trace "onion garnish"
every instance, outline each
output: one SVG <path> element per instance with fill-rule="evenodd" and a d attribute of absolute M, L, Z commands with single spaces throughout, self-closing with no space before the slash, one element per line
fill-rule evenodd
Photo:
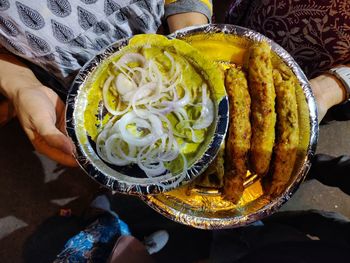
<path fill-rule="evenodd" d="M 200 129 L 208 128 L 213 121 L 214 117 L 213 113 L 214 111 L 214 106 L 212 100 L 208 97 L 207 96 L 207 87 L 204 83 L 202 86 L 202 105 L 201 113 L 200 117 L 196 121 L 193 126 L 193 128 L 198 130 Z"/>
<path fill-rule="evenodd" d="M 165 67 L 156 58 L 146 59 L 141 50 L 140 53 L 125 53 L 118 61 L 113 63 L 114 68 L 108 71 L 108 75 L 102 86 L 102 90 L 104 106 L 112 117 L 101 130 L 96 141 L 97 154 L 106 162 L 119 166 L 123 166 L 136 163 L 144 172 L 149 180 L 164 187 L 173 187 L 187 175 L 188 164 L 186 156 L 182 151 L 186 143 L 200 144 L 203 140 L 203 132 L 198 131 L 208 129 L 214 119 L 214 106 L 204 80 L 199 87 L 187 87 L 180 70 L 186 70 L 187 64 L 182 64 L 176 59 L 177 55 L 168 51 L 163 52 L 164 57 L 170 62 L 170 67 Z M 182 166 L 180 172 L 174 177 L 169 177 L 167 166 L 174 161 Z M 164 185 L 160 182 L 165 179 L 175 179 L 169 184 Z M 173 116 L 171 122 L 169 116 Z"/>
<path fill-rule="evenodd" d="M 131 62 L 139 62 L 141 65 L 142 66 L 145 64 L 146 60 L 144 56 L 138 53 L 125 53 L 115 64 L 115 66 L 123 66 Z"/>

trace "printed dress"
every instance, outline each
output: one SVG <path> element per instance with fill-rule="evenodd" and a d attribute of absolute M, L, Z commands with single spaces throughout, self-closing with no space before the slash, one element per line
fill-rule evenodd
<path fill-rule="evenodd" d="M 165 5 L 163 0 L 34 0 L 0 0 L 0 44 L 8 51 L 32 63 L 31 68 L 39 74 L 47 76 L 47 72 L 53 75 L 58 82 L 54 86 L 61 84 L 59 88 L 65 92 L 78 71 L 89 59 L 106 46 L 120 39 L 140 33 L 155 33 L 161 24 L 163 19 L 170 15 L 186 12 L 199 12 L 205 15 L 210 19 L 211 15 L 211 0 L 167 0 Z"/>
<path fill-rule="evenodd" d="M 290 53 L 309 77 L 314 77 L 338 64 L 346 64 L 350 62 L 350 0 L 324 0 L 320 1 L 312 0 L 256 0 L 252 1 L 242 0 L 234 0 L 231 4 L 227 17 L 227 22 L 244 26 L 260 32 L 278 43 Z"/>

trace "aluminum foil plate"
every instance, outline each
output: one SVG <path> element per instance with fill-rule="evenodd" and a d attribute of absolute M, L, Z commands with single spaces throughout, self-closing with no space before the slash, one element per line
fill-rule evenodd
<path fill-rule="evenodd" d="M 315 151 L 318 135 L 317 107 L 308 80 L 294 59 L 281 47 L 273 41 L 258 33 L 248 29 L 232 25 L 218 24 L 187 28 L 176 32 L 169 37 L 185 40 L 211 58 L 215 63 L 222 64 L 228 63 L 243 64 L 246 52 L 249 46 L 256 41 L 267 41 L 271 46 L 276 58 L 285 62 L 295 74 L 302 87 L 296 91 L 298 104 L 300 135 L 300 143 L 298 150 L 296 163 L 290 180 L 278 197 L 272 197 L 263 191 L 261 180 L 256 174 L 248 175 L 245 184 L 245 190 L 241 199 L 237 205 L 223 199 L 219 190 L 215 188 L 204 188 L 196 186 L 184 186 L 169 192 L 157 195 L 149 195 L 143 198 L 148 205 L 165 216 L 175 221 L 194 227 L 204 229 L 216 229 L 237 227 L 246 225 L 270 215 L 278 209 L 291 197 L 305 177 L 310 167 L 310 161 Z"/>
<path fill-rule="evenodd" d="M 130 39 L 124 39 L 115 43 L 108 47 L 89 61 L 79 72 L 72 85 L 68 94 L 66 105 L 66 127 L 68 134 L 72 139 L 77 149 L 76 159 L 85 172 L 95 180 L 104 186 L 118 192 L 128 194 L 143 195 L 161 193 L 183 185 L 190 181 L 202 173 L 208 166 L 218 153 L 221 144 L 225 137 L 228 125 L 228 102 L 225 90 L 222 83 L 222 92 L 217 92 L 214 101 L 214 120 L 212 124 L 208 129 L 206 137 L 204 141 L 200 146 L 195 156 L 192 160 L 187 160 L 189 165 L 185 178 L 181 180 L 175 180 L 182 174 L 168 172 L 158 178 L 159 182 L 146 177 L 142 170 L 135 165 L 121 166 L 114 166 L 103 161 L 96 152 L 96 146 L 89 133 L 85 123 L 93 121 L 92 125 L 102 125 L 103 118 L 107 111 L 103 107 L 102 92 L 97 92 L 93 89 L 94 83 L 106 69 L 111 60 L 129 44 Z M 199 63 L 199 59 L 195 60 L 193 52 L 184 56 L 200 72 L 207 83 L 210 89 L 215 86 L 209 77 L 211 73 L 200 67 Z"/>

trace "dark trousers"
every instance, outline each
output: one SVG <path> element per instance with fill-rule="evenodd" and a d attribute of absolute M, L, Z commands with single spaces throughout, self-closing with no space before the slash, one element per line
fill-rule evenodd
<path fill-rule="evenodd" d="M 213 243 L 211 251 L 211 262 L 255 262 L 267 260 L 271 262 L 329 262 L 330 258 L 336 262 L 348 262 L 346 254 L 350 247 L 350 220 L 338 213 L 313 210 L 306 211 L 289 211 L 276 213 L 262 221 L 257 222 L 249 226 L 235 229 L 214 231 Z M 322 183 L 329 186 L 339 187 L 345 193 L 350 194 L 350 156 L 333 157 L 328 155 L 318 154 L 314 158 L 312 167 L 308 176 L 309 179 L 317 179 Z"/>
<path fill-rule="evenodd" d="M 350 221 L 346 218 L 337 213 L 310 210 L 308 211 L 290 211 L 277 213 L 256 224 L 235 229 L 223 230 L 214 231 L 213 241 L 211 251 L 211 262 L 225 263 L 226 262 L 234 263 L 249 262 L 283 262 L 287 263 L 292 262 L 327 262 L 331 259 L 336 260 L 333 262 L 347 262 L 348 252 L 350 248 Z"/>
<path fill-rule="evenodd" d="M 327 122 L 327 119 L 331 120 L 344 121 L 350 120 L 350 101 L 347 102 L 339 105 L 337 105 L 333 107 L 327 112 L 326 119 L 325 121 Z"/>
<path fill-rule="evenodd" d="M 346 194 L 350 195 L 350 156 L 345 156 L 345 155 L 337 157 L 336 158 L 331 156 L 322 154 L 317 154 L 313 160 L 312 165 L 310 171 L 308 175 L 308 179 L 316 179 L 322 183 L 328 186 L 338 187 L 340 189 Z"/>

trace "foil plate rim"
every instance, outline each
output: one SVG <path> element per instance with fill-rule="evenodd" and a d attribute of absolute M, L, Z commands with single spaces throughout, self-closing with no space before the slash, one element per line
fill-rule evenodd
<path fill-rule="evenodd" d="M 179 30 L 169 35 L 169 38 L 179 38 L 197 33 L 215 33 L 234 34 L 239 36 L 246 37 L 254 41 L 258 41 L 265 40 L 271 45 L 272 49 L 292 70 L 300 82 L 306 99 L 309 111 L 310 133 L 309 141 L 305 158 L 301 167 L 296 174 L 296 178 L 287 188 L 282 195 L 276 198 L 259 210 L 251 214 L 239 217 L 216 218 L 206 217 L 202 217 L 191 214 L 187 214 L 183 212 L 163 204 L 153 196 L 146 196 L 140 197 L 144 202 L 156 211 L 162 214 L 166 217 L 179 223 L 202 229 L 217 229 L 232 228 L 247 225 L 255 221 L 260 220 L 272 214 L 280 208 L 283 204 L 289 200 L 299 187 L 311 166 L 311 160 L 315 153 L 318 137 L 318 122 L 316 101 L 312 92 L 310 84 L 307 78 L 299 66 L 287 51 L 274 41 L 255 31 L 247 28 L 228 24 L 208 24 L 200 26 L 193 26 Z"/>
<path fill-rule="evenodd" d="M 144 195 L 162 193 L 184 185 L 200 175 L 215 158 L 219 150 L 221 143 L 224 139 L 228 126 L 228 100 L 226 94 L 217 104 L 217 111 L 214 135 L 210 141 L 208 146 L 201 155 L 188 170 L 187 176 L 175 186 L 165 188 L 164 185 L 170 185 L 175 181 L 177 176 L 171 178 L 163 181 L 163 185 L 155 184 L 151 184 L 146 182 L 139 182 L 123 180 L 115 177 L 120 174 L 115 171 L 102 162 L 89 143 L 82 143 L 79 139 L 77 132 L 77 127 L 78 117 L 76 108 L 82 105 L 77 105 L 77 100 L 82 88 L 99 64 L 119 51 L 122 47 L 126 46 L 131 38 L 124 38 L 110 45 L 90 59 L 80 70 L 73 82 L 68 92 L 66 103 L 66 130 L 76 147 L 77 151 L 75 157 L 82 169 L 92 178 L 100 184 L 114 191 L 126 194 L 137 195 Z"/>

